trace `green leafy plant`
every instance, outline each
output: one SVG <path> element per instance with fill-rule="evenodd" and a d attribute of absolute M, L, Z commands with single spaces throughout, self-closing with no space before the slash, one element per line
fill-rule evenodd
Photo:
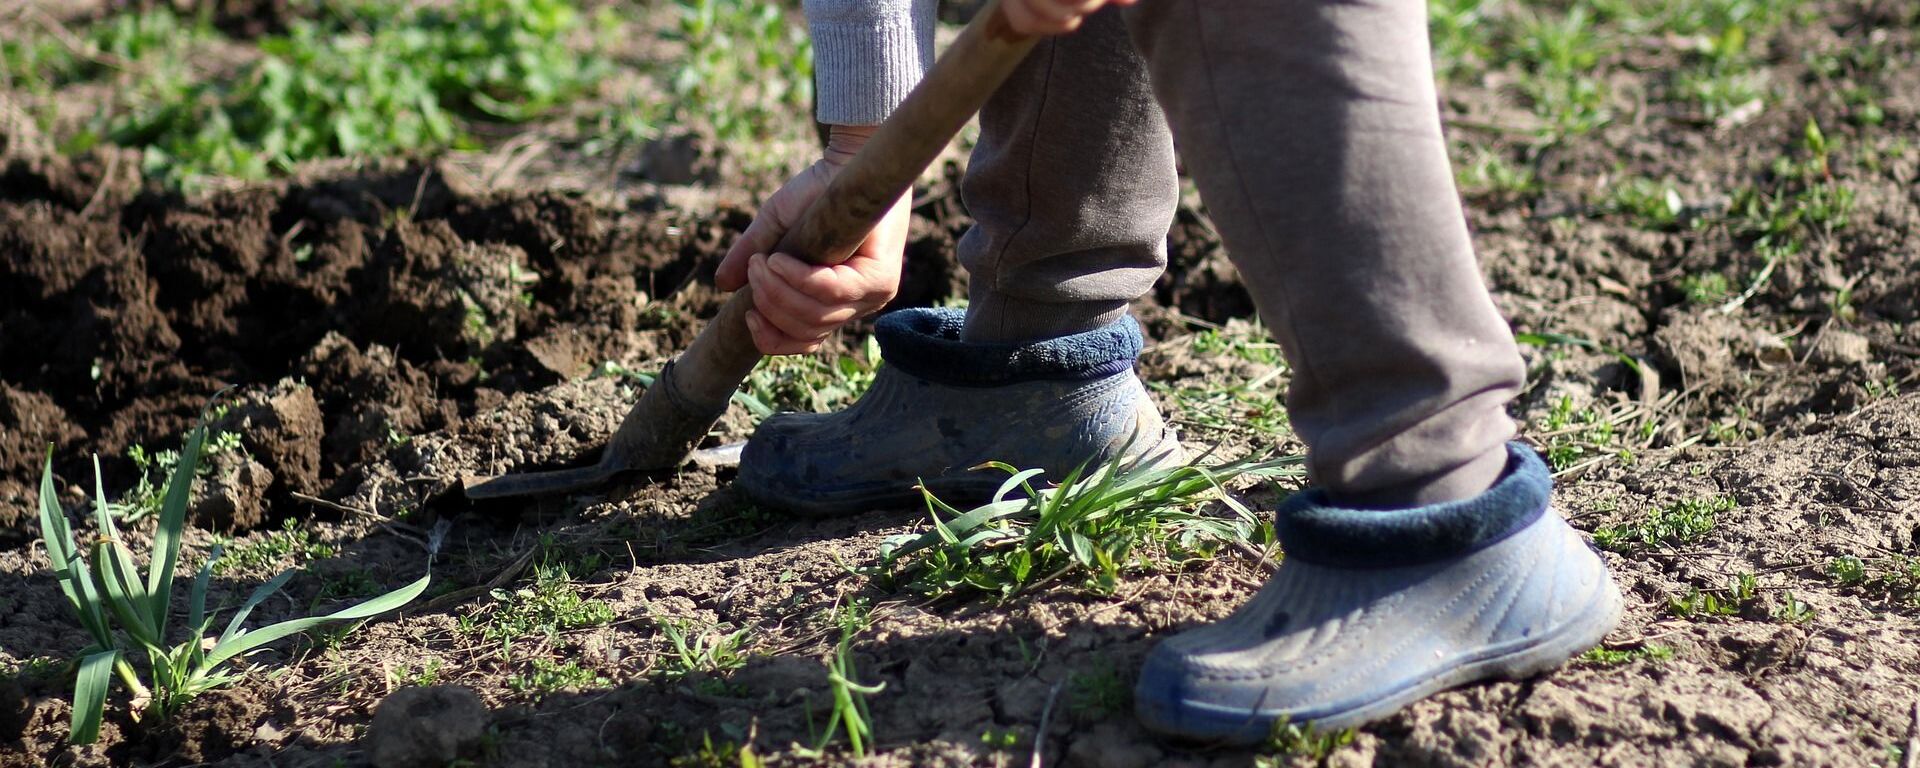
<path fill-rule="evenodd" d="M 832 709 L 820 741 L 814 748 L 805 751 L 816 757 L 821 755 L 838 730 L 843 732 L 855 759 L 864 759 L 870 753 L 868 748 L 873 742 L 872 719 L 866 703 L 866 697 L 883 692 L 886 683 L 866 684 L 858 682 L 851 646 L 854 632 L 850 626 L 843 626 L 842 636 L 827 664 L 829 685 L 832 692 Z"/>
<path fill-rule="evenodd" d="M 1739 573 L 1727 588 L 1722 590 L 1704 591 L 1696 587 L 1690 587 L 1688 593 L 1682 597 L 1670 598 L 1668 602 L 1669 612 L 1679 618 L 1719 617 L 1739 615 L 1755 602 L 1758 590 L 1757 579 L 1752 573 Z"/>
<path fill-rule="evenodd" d="M 494 602 L 461 618 L 456 627 L 464 634 L 475 635 L 500 645 L 503 650 L 511 650 L 513 643 L 522 639 L 540 637 L 551 639 L 566 631 L 610 624 L 614 617 L 613 608 L 604 601 L 582 597 L 573 582 L 566 565 L 535 565 L 534 584 L 513 590 L 495 589 L 490 594 Z"/>
<path fill-rule="evenodd" d="M 1643 519 L 1622 524 L 1597 528 L 1594 532 L 1594 543 L 1601 548 L 1621 552 L 1693 543 L 1701 540 L 1713 529 L 1718 514 L 1736 508 L 1736 502 L 1728 495 L 1702 498 L 1689 498 L 1649 511 Z"/>
<path fill-rule="evenodd" d="M 1253 763 L 1256 768 L 1276 768 L 1291 764 L 1295 758 L 1303 758 L 1318 763 L 1324 763 L 1338 750 L 1354 743 L 1358 732 L 1352 728 L 1323 731 L 1310 723 L 1301 725 L 1283 719 L 1275 723 L 1261 754 L 1256 756 Z"/>
<path fill-rule="evenodd" d="M 1673 658 L 1673 650 L 1667 646 L 1655 644 L 1649 644 L 1637 648 L 1619 649 L 1612 649 L 1600 646 L 1590 649 L 1579 657 L 1580 661 L 1600 666 L 1618 666 L 1641 660 L 1664 661 Z"/>
<path fill-rule="evenodd" d="M 610 67 L 600 56 L 575 50 L 567 41 L 580 22 L 571 0 L 471 0 L 447 5 L 418 8 L 367 3 L 363 12 L 384 18 L 381 23 L 363 25 L 372 32 L 313 21 L 296 21 L 287 35 L 259 40 L 260 59 L 235 78 L 195 83 L 171 82 L 147 90 L 130 112 L 112 121 L 105 132 L 119 144 L 144 147 L 148 169 L 187 178 L 215 173 L 256 179 L 301 161 L 323 157 L 384 155 L 457 146 L 464 141 L 457 118 L 464 114 L 517 122 L 541 115 L 592 87 Z"/>
<path fill-rule="evenodd" d="M 507 682 L 508 688 L 521 693 L 531 692 L 542 696 L 556 692 L 609 685 L 608 679 L 592 670 L 581 666 L 576 662 L 559 663 L 550 659 L 537 658 L 531 661 L 531 668 L 527 673 L 513 675 Z"/>
<path fill-rule="evenodd" d="M 324 616 L 294 619 L 251 630 L 242 627 L 252 610 L 282 587 L 294 574 L 288 570 L 260 585 L 236 611 L 219 635 L 210 635 L 215 619 L 206 604 L 217 548 L 197 572 L 188 589 L 185 633 L 170 631 L 171 610 L 194 474 L 206 437 L 204 424 L 191 433 L 166 488 L 144 578 L 116 527 L 95 461 L 95 522 L 99 530 L 91 544 L 91 558 L 80 550 L 55 490 L 50 455 L 41 479 L 38 510 L 42 536 L 60 590 L 94 643 L 78 659 L 69 740 L 83 745 L 96 741 L 112 679 L 117 676 L 144 714 L 165 720 L 193 697 L 243 677 L 226 663 L 267 644 L 333 622 L 368 618 L 403 606 L 427 589 L 430 574 L 387 594 Z"/>
<path fill-rule="evenodd" d="M 667 658 L 663 671 L 669 679 L 676 679 L 697 672 L 723 672 L 735 670 L 744 666 L 748 659 L 746 651 L 750 630 L 743 628 L 730 633 L 724 633 L 700 627 L 689 619 L 656 618 L 656 623 L 672 647 L 672 655 Z"/>
<path fill-rule="evenodd" d="M 1239 478 L 1301 477 L 1303 457 L 1276 458 L 1250 458 L 1209 466 L 1152 467 L 1117 457 L 1103 466 L 1073 470 L 1054 487 L 1035 487 L 1041 469 L 1022 470 L 999 461 L 980 466 L 1010 475 L 987 504 L 962 512 L 922 489 L 933 527 L 928 532 L 891 537 L 881 546 L 881 577 L 923 594 L 941 595 L 968 588 L 1008 596 L 1028 585 L 1078 572 L 1087 576 L 1090 588 L 1111 593 L 1121 569 L 1145 547 L 1156 546 L 1178 557 L 1210 555 L 1215 546 L 1228 541 L 1246 541 L 1270 533 L 1250 510 L 1224 491 L 1224 484 Z M 1196 507 L 1216 499 L 1232 513 L 1230 517 L 1209 515 Z"/>

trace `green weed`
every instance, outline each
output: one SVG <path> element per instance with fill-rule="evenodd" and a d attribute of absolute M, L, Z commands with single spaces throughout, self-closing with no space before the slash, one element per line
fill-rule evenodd
<path fill-rule="evenodd" d="M 1718 514 L 1734 509 L 1737 505 L 1731 497 L 1716 496 L 1700 498 L 1690 498 L 1650 511 L 1644 519 L 1615 526 L 1603 526 L 1594 530 L 1594 543 L 1601 548 L 1623 553 L 1695 543 L 1703 539 L 1713 528 Z"/>
<path fill-rule="evenodd" d="M 1520 82 L 1520 92 L 1531 104 L 1534 112 L 1548 123 L 1545 132 L 1547 139 L 1587 133 L 1611 120 L 1604 82 L 1593 76 L 1603 57 L 1611 53 L 1611 43 L 1598 34 L 1591 11 L 1584 5 L 1576 5 L 1558 15 L 1532 5 L 1516 15 L 1516 25 L 1508 31 L 1508 39 L 1498 49 L 1504 52 L 1508 61 L 1518 65 L 1526 75 Z"/>
<path fill-rule="evenodd" d="M 1687 223 L 1683 217 L 1688 210 L 1673 183 L 1635 177 L 1610 186 L 1607 207 L 1609 211 L 1630 217 L 1640 228 L 1652 230 L 1674 230 Z"/>
<path fill-rule="evenodd" d="M 368 618 L 405 605 L 427 588 L 430 575 L 379 597 L 324 616 L 288 620 L 248 631 L 242 626 L 255 607 L 279 590 L 294 574 L 287 570 L 257 587 L 218 635 L 210 635 L 215 618 L 206 606 L 210 579 L 221 554 L 217 547 L 192 580 L 186 595 L 185 637 L 168 630 L 192 484 L 206 438 L 204 423 L 190 434 L 164 493 L 145 575 L 140 574 L 108 508 L 97 461 L 94 499 L 96 531 L 89 558 L 80 551 L 54 488 L 51 456 L 40 478 L 39 520 L 43 542 L 61 592 L 94 643 L 78 657 L 69 740 L 77 745 L 95 742 L 113 678 L 117 677 L 148 716 L 164 720 L 197 695 L 237 681 L 245 674 L 225 668 L 224 664 L 268 643 L 333 622 Z M 141 679 L 134 658 L 144 656 L 148 677 Z"/>
<path fill-rule="evenodd" d="M 744 160 L 750 168 L 770 165 L 771 157 L 754 156 L 753 151 L 768 142 L 780 127 L 794 124 L 792 112 L 811 109 L 813 76 L 811 40 L 803 27 L 790 20 L 779 5 L 741 0 L 676 0 L 679 18 L 676 34 L 688 50 L 669 80 L 672 99 L 659 122 L 686 124 L 710 122 L 720 143 L 746 153 Z"/>
<path fill-rule="evenodd" d="M 426 687 L 435 685 L 439 682 L 443 661 L 434 656 L 416 668 L 405 664 L 397 671 L 389 670 L 386 675 L 391 686 L 411 686 Z"/>
<path fill-rule="evenodd" d="M 1829 561 L 1826 567 L 1827 574 L 1835 581 L 1844 586 L 1855 586 L 1865 583 L 1867 579 L 1867 572 L 1865 564 L 1860 558 L 1852 556 L 1842 556 Z"/>
<path fill-rule="evenodd" d="M 537 637 L 551 640 L 568 631 L 607 625 L 614 619 L 614 611 L 606 601 L 582 597 L 565 566 L 537 565 L 533 585 L 514 590 L 494 589 L 491 594 L 493 602 L 461 618 L 459 626 L 463 633 L 477 636 L 510 650 L 514 641 Z"/>
<path fill-rule="evenodd" d="M 1103 665 L 1088 671 L 1075 671 L 1068 675 L 1068 701 L 1074 711 L 1090 719 L 1099 719 L 1128 712 L 1132 702 L 1132 694 L 1129 682 L 1111 665 Z"/>
<path fill-rule="evenodd" d="M 655 618 L 656 624 L 671 646 L 671 653 L 663 661 L 662 672 L 669 679 L 678 679 L 697 672 L 710 674 L 735 670 L 744 666 L 748 659 L 749 628 L 744 628 L 728 633 L 721 632 L 712 627 L 702 627 L 690 619 Z"/>
<path fill-rule="evenodd" d="M 1668 599 L 1669 613 L 1679 618 L 1719 617 L 1740 615 L 1755 602 L 1758 590 L 1756 577 L 1750 573 L 1742 573 L 1737 575 L 1732 583 L 1725 590 L 1704 591 L 1692 586 L 1685 596 Z"/>
<path fill-rule="evenodd" d="M 1580 661 L 1599 666 L 1618 666 L 1642 660 L 1657 661 L 1664 661 L 1672 658 L 1673 652 L 1670 647 L 1654 644 L 1628 649 L 1611 649 L 1601 646 L 1590 649 L 1579 657 Z"/>
<path fill-rule="evenodd" d="M 851 628 L 845 628 L 828 663 L 828 677 L 833 698 L 832 709 L 819 742 L 808 753 L 817 758 L 821 756 L 838 731 L 844 734 L 850 750 L 856 760 L 865 759 L 874 740 L 871 716 L 866 702 L 866 698 L 884 691 L 885 683 L 865 684 L 858 682 L 851 644 L 854 634 Z"/>
<path fill-rule="evenodd" d="M 1827 575 L 1842 586 L 1864 588 L 1868 593 L 1914 605 L 1920 605 L 1920 557 L 1895 554 L 1889 556 L 1863 559 L 1855 556 L 1842 556 L 1830 560 L 1826 567 Z"/>
<path fill-rule="evenodd" d="M 881 546 L 882 563 L 875 578 L 922 594 L 942 595 L 968 589 L 1007 597 L 1035 583 L 1078 573 L 1095 592 L 1111 593 L 1123 567 L 1148 566 L 1149 550 L 1175 560 L 1208 556 L 1223 542 L 1271 536 L 1259 518 L 1224 490 L 1224 484 L 1239 478 L 1301 477 L 1301 456 L 1272 459 L 1244 459 L 1212 466 L 1144 467 L 1116 458 L 1103 466 L 1073 470 L 1055 486 L 1035 487 L 1042 470 L 1022 470 L 998 461 L 981 466 L 1010 475 L 987 504 L 962 512 L 923 489 L 933 530 L 891 537 Z M 1218 499 L 1231 516 L 1216 516 L 1197 509 L 1198 504 Z"/>
<path fill-rule="evenodd" d="M 873 337 L 868 336 L 863 356 L 793 355 L 766 358 L 750 373 L 734 401 L 745 407 L 757 421 L 782 411 L 829 412 L 852 404 L 871 387 L 881 361 L 880 349 Z"/>
<path fill-rule="evenodd" d="M 1771 615 L 1776 620 L 1795 624 L 1804 623 L 1812 620 L 1816 614 L 1816 610 L 1802 602 L 1790 590 L 1783 593 L 1782 600 L 1774 609 Z"/>
<path fill-rule="evenodd" d="M 531 661 L 530 669 L 525 673 L 511 675 L 507 681 L 507 687 L 515 692 L 536 694 L 536 698 L 564 691 L 607 686 L 610 681 L 593 670 L 581 667 L 577 662 L 558 663 L 549 659 L 537 658 Z"/>
<path fill-rule="evenodd" d="M 1732 286 L 1724 274 L 1716 272 L 1686 275 L 1681 278 L 1680 285 L 1688 303 L 1695 306 L 1715 306 L 1723 304 L 1734 295 Z"/>
<path fill-rule="evenodd" d="M 340 156 L 372 156 L 445 148 L 462 141 L 455 115 L 472 114 L 500 120 L 527 120 L 588 90 L 608 68 L 600 58 L 573 50 L 566 41 L 580 21 L 570 0 L 473 0 L 446 6 L 394 9 L 369 33 L 297 20 L 287 36 L 261 39 L 262 58 L 239 77 L 216 82 L 160 84 L 109 126 L 108 135 L 119 144 L 145 147 L 147 168 L 183 178 L 212 174 L 257 178 L 304 160 Z"/>
<path fill-rule="evenodd" d="M 1323 764 L 1337 751 L 1354 743 L 1358 732 L 1352 728 L 1323 732 L 1311 724 L 1301 725 L 1284 720 L 1276 722 L 1261 754 L 1254 757 L 1254 768 L 1279 768 L 1301 758 Z"/>
<path fill-rule="evenodd" d="M 294 518 L 283 521 L 280 530 L 269 533 L 255 541 L 233 548 L 229 554 L 214 566 L 214 574 L 246 573 L 277 566 L 289 560 L 298 562 L 335 556 L 339 551 L 332 545 L 319 541 Z"/>
<path fill-rule="evenodd" d="M 1540 191 L 1541 184 L 1532 168 L 1511 163 L 1499 152 L 1481 148 L 1476 151 L 1471 161 L 1457 164 L 1456 180 L 1463 195 L 1472 198 L 1490 198 L 1502 201 L 1512 201 L 1530 196 Z"/>
<path fill-rule="evenodd" d="M 1429 0 L 1429 34 L 1437 76 L 1443 80 L 1458 80 L 1478 72 L 1492 56 L 1489 6 L 1494 5 L 1486 0 Z"/>

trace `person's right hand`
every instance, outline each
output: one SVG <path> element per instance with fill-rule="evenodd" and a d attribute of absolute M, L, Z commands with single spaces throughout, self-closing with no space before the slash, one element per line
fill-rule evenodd
<path fill-rule="evenodd" d="M 871 127 L 834 126 L 823 159 L 796 175 L 766 200 L 748 229 L 731 247 L 716 271 L 716 285 L 729 292 L 751 285 L 755 307 L 745 317 L 757 348 L 768 356 L 814 352 L 831 333 L 849 321 L 879 310 L 897 294 L 908 227 L 911 193 L 902 196 L 845 263 L 818 267 L 789 254 L 769 253 L 873 131 Z"/>

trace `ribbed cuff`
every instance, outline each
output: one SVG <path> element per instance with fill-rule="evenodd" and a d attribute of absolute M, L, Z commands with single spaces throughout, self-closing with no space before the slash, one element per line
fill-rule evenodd
<path fill-rule="evenodd" d="M 1282 502 L 1276 510 L 1275 532 L 1287 557 L 1333 567 L 1374 568 L 1421 565 L 1471 554 L 1511 536 L 1545 514 L 1553 490 L 1550 472 L 1533 450 L 1517 442 L 1507 444 L 1508 462 L 1504 476 L 1482 494 L 1465 500 L 1394 510 L 1342 508 L 1331 503 L 1322 489 L 1300 490 Z"/>
<path fill-rule="evenodd" d="M 907 8 L 854 11 L 845 0 L 810 0 L 806 3 L 813 48 L 818 121 L 832 125 L 870 125 L 880 123 L 896 108 L 932 65 L 936 0 L 912 0 Z"/>
<path fill-rule="evenodd" d="M 961 341 L 964 311 L 939 308 L 909 308 L 883 315 L 873 330 L 886 364 L 919 378 L 953 386 L 996 386 L 1033 381 L 1080 381 L 1096 379 L 1131 370 L 1144 344 L 1138 324 L 1128 315 L 1094 331 L 1028 343 L 986 343 Z"/>

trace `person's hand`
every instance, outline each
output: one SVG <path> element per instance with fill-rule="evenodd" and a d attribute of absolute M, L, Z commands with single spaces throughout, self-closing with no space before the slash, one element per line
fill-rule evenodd
<path fill-rule="evenodd" d="M 1079 27 L 1084 18 L 1108 4 L 1121 5 L 1131 5 L 1138 0 L 1003 0 L 1002 7 L 1015 31 L 1029 35 L 1055 35 L 1073 31 Z"/>
<path fill-rule="evenodd" d="M 872 127 L 833 127 L 824 158 L 794 177 L 766 200 L 750 226 L 726 253 L 716 272 L 716 285 L 727 292 L 752 287 L 754 306 L 745 317 L 757 348 L 765 355 L 805 354 L 817 350 L 828 336 L 845 323 L 879 310 L 897 294 L 909 222 L 910 194 L 902 196 L 846 262 L 831 266 L 815 266 L 789 254 L 769 253 L 872 132 Z"/>

